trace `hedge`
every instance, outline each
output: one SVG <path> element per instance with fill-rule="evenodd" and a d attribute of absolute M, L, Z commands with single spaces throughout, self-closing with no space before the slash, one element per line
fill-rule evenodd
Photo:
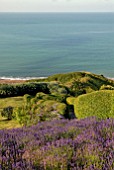
<path fill-rule="evenodd" d="M 99 118 L 113 118 L 114 116 L 114 91 L 112 90 L 101 90 L 103 91 L 98 91 L 83 95 L 82 95 L 75 99 L 74 106 L 75 113 L 76 117 L 80 119 L 83 118 L 89 117 L 91 116 L 95 116 Z"/>

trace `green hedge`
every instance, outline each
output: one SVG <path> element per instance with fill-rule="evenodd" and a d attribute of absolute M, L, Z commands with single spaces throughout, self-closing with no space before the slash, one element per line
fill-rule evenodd
<path fill-rule="evenodd" d="M 99 118 L 107 118 L 114 117 L 114 91 L 112 90 L 101 90 L 103 91 L 99 91 L 93 92 L 89 94 L 82 95 L 75 99 L 74 106 L 75 113 L 76 117 L 80 119 L 83 118 L 89 117 L 91 116 L 95 116 Z"/>
<path fill-rule="evenodd" d="M 1 84 L 0 87 L 0 98 L 7 97 L 23 96 L 23 95 L 27 94 L 32 95 L 36 95 L 36 93 L 41 92 L 48 94 L 54 94 L 65 95 L 69 94 L 69 92 L 68 88 L 64 86 L 57 83 L 41 82 L 31 82 L 31 83 L 15 84 Z"/>
<path fill-rule="evenodd" d="M 70 105 L 74 105 L 75 99 L 77 98 L 73 97 L 67 97 L 66 100 L 67 104 Z"/>
<path fill-rule="evenodd" d="M 22 84 L 10 84 L 12 85 L 8 84 L 4 84 L 0 85 L 0 98 L 7 97 L 22 96 L 26 94 L 34 95 L 39 92 L 49 93 L 48 83 L 26 83 Z"/>

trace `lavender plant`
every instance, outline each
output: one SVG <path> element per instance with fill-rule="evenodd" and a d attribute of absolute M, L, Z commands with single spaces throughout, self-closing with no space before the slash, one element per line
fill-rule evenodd
<path fill-rule="evenodd" d="M 0 131 L 0 170 L 16 170 L 20 169 L 21 170 L 25 169 L 30 170 L 73 170 L 114 170 L 114 119 L 98 120 L 95 118 L 88 118 L 79 121 L 75 119 L 73 120 L 55 120 L 51 121 L 41 122 L 36 125 L 29 127 L 24 127 L 19 129 L 5 130 Z"/>
<path fill-rule="evenodd" d="M 28 163 L 24 158 L 23 160 L 23 155 L 25 151 L 24 148 L 24 144 L 20 141 L 19 136 L 15 135 L 17 134 L 13 135 L 12 133 L 8 133 L 4 131 L 2 138 L 0 142 L 0 147 L 1 145 L 0 152 L 0 169 L 5 170 L 23 170 L 27 169 L 29 170 L 31 166 L 30 163 L 30 162 Z"/>

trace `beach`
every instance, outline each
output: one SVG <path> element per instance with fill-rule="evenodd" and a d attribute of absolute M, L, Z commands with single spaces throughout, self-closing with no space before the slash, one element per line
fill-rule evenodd
<path fill-rule="evenodd" d="M 10 84 L 23 83 L 27 81 L 25 80 L 16 80 L 4 79 L 0 79 L 0 84 Z"/>

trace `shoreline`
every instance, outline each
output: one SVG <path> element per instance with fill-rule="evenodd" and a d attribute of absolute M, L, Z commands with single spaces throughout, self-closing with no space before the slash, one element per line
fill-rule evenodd
<path fill-rule="evenodd" d="M 6 79 L 0 79 L 0 84 L 10 84 L 23 83 L 27 81 L 28 80 L 12 80 L 8 79 L 10 80 Z"/>
<path fill-rule="evenodd" d="M 31 77 L 21 78 L 17 77 L 19 78 L 9 77 L 0 77 L 0 84 L 10 84 L 23 83 L 27 81 L 28 80 L 42 79 L 41 80 L 48 77 Z"/>
<path fill-rule="evenodd" d="M 37 79 L 37 80 L 41 79 L 41 80 L 46 78 L 48 77 L 25 77 L 27 78 L 21 77 L 20 78 L 18 77 L 13 78 L 15 77 L 0 77 L 0 84 L 10 84 L 23 83 L 27 82 L 29 80 L 33 80 Z M 114 78 L 110 77 L 106 77 L 107 79 L 112 80 L 114 81 Z"/>

